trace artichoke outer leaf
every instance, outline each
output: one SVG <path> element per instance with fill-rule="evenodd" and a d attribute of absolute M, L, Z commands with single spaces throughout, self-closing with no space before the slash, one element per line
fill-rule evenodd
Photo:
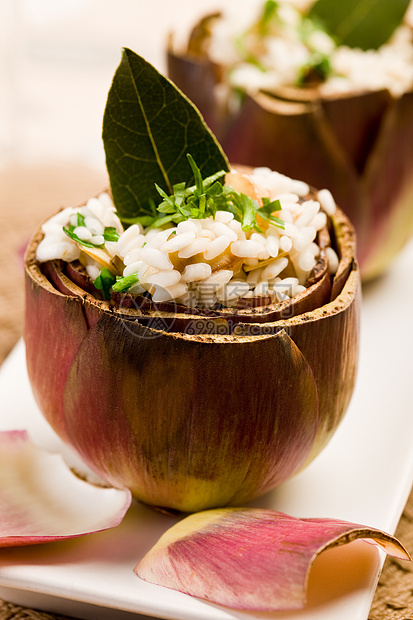
<path fill-rule="evenodd" d="M 360 248 L 360 259 L 363 265 L 363 276 L 370 280 L 384 272 L 387 266 L 409 240 L 413 233 L 413 177 L 412 173 L 413 161 L 413 90 L 404 94 L 389 105 L 383 117 L 380 132 L 366 165 L 363 181 L 364 194 L 366 203 L 370 205 L 365 223 L 366 231 L 364 236 L 371 235 L 372 242 L 362 239 L 362 245 L 358 244 Z M 363 213 L 367 212 L 366 205 L 361 204 Z"/>
<path fill-rule="evenodd" d="M 268 336 L 239 338 L 232 336 L 194 336 L 159 331 L 115 317 L 103 311 L 100 320 L 87 334 L 70 369 L 64 391 L 65 423 L 70 442 L 89 466 L 112 485 L 129 487 L 135 497 L 146 503 L 190 512 L 218 506 L 244 503 L 280 484 L 301 468 L 312 449 L 319 426 L 317 389 L 311 367 L 291 338 L 283 330 Z M 300 382 L 291 384 L 291 376 L 300 377 Z M 91 353 L 95 361 L 90 365 Z M 97 398 L 101 404 L 96 408 Z"/>
<path fill-rule="evenodd" d="M 361 295 L 360 277 L 357 262 L 353 260 L 348 278 L 338 296 L 322 307 L 290 319 L 261 325 L 257 323 L 239 323 L 233 332 L 239 335 L 260 334 L 284 328 L 308 362 L 313 372 L 316 383 L 319 402 L 319 425 L 316 439 L 306 465 L 317 456 L 334 433 L 340 423 L 349 404 L 354 388 L 357 372 L 360 329 Z M 343 258 L 343 270 L 348 271 L 348 257 L 344 247 Z M 347 240 L 350 245 L 354 242 L 350 234 Z M 327 348 L 323 354 L 320 348 L 320 343 Z M 343 237 L 344 231 L 340 231 L 339 235 Z M 340 230 L 339 219 L 337 225 Z"/>
<path fill-rule="evenodd" d="M 103 120 L 103 139 L 107 166 L 113 198 L 120 218 L 134 218 L 148 213 L 150 202 L 160 203 L 160 199 L 155 183 L 168 193 L 172 193 L 173 184 L 184 181 L 190 182 L 194 179 L 186 155 L 190 153 L 199 167 L 204 178 L 222 170 L 229 170 L 228 160 L 213 134 L 209 130 L 200 113 L 188 98 L 167 78 L 162 75 L 144 59 L 128 49 L 124 49 L 121 62 L 116 72 L 109 92 Z"/>
<path fill-rule="evenodd" d="M 26 431 L 0 431 L 0 547 L 23 546 L 77 537 L 115 527 L 120 524 L 131 503 L 131 495 L 129 491 L 92 485 L 74 475 L 66 465 L 60 455 L 45 452 L 31 444 Z"/>
<path fill-rule="evenodd" d="M 28 373 L 35 398 L 47 420 L 53 419 L 53 426 L 64 440 L 67 440 L 62 399 L 62 393 L 70 366 L 88 330 L 88 325 L 80 304 L 75 297 L 58 292 L 42 273 L 36 264 L 28 256 L 26 268 L 26 308 L 24 334 L 26 346 L 26 360 Z M 58 364 L 50 363 L 50 360 L 59 360 Z"/>
<path fill-rule="evenodd" d="M 169 529 L 134 569 L 137 576 L 146 581 L 173 589 L 207 601 L 236 609 L 263 611 L 278 611 L 301 608 L 305 605 L 309 573 L 316 557 L 324 550 L 349 543 L 357 539 L 369 539 L 391 555 L 400 559 L 410 560 L 410 556 L 398 540 L 392 536 L 376 529 L 353 523 L 332 519 L 300 519 L 276 511 L 250 508 L 228 508 L 201 512 L 187 517 Z"/>
<path fill-rule="evenodd" d="M 221 138 L 221 142 L 230 160 L 253 167 L 264 161 L 270 168 L 293 178 L 300 179 L 317 188 L 334 188 L 333 195 L 339 206 L 358 202 L 358 174 L 349 154 L 340 143 L 319 100 L 303 102 L 284 100 L 262 92 L 255 95 L 247 95 L 240 110 L 231 120 L 225 133 Z M 274 144 L 282 147 L 274 148 Z"/>

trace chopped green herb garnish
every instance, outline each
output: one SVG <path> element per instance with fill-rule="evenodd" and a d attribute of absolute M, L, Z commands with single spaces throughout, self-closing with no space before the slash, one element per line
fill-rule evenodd
<path fill-rule="evenodd" d="M 115 227 L 105 227 L 104 231 L 103 236 L 106 242 L 107 241 L 115 242 L 119 239 L 119 235 L 120 236 Z"/>
<path fill-rule="evenodd" d="M 85 226 L 85 218 L 82 214 L 78 212 L 76 215 L 77 215 L 77 226 Z"/>
<path fill-rule="evenodd" d="M 259 32 L 262 37 L 267 35 L 274 17 L 278 17 L 277 13 L 278 7 L 278 3 L 274 0 L 267 0 L 264 5 L 262 13 L 259 19 L 257 24 Z"/>
<path fill-rule="evenodd" d="M 257 201 L 242 193 L 238 193 L 228 186 L 225 186 L 224 190 L 228 201 L 228 208 L 220 210 L 230 210 L 234 215 L 235 219 L 241 222 L 242 228 L 244 230 L 250 230 L 257 227 L 256 220 L 256 214 L 258 207 Z"/>
<path fill-rule="evenodd" d="M 72 225 L 67 228 L 63 227 L 63 230 L 67 236 L 71 238 L 71 239 L 84 246 L 90 248 L 95 248 L 100 246 L 97 246 L 97 245 L 85 240 L 80 239 L 73 231 L 74 231 L 76 227 Z"/>
<path fill-rule="evenodd" d="M 105 266 L 101 271 L 99 276 L 95 279 L 93 283 L 96 288 L 102 291 L 105 299 L 110 299 L 112 289 L 115 292 L 124 292 L 130 288 L 135 283 L 139 282 L 138 274 L 131 274 L 127 276 L 114 276 Z"/>
<path fill-rule="evenodd" d="M 135 283 L 139 282 L 138 274 L 131 274 L 127 276 L 117 276 L 116 281 L 112 286 L 112 290 L 116 292 L 124 292 L 130 288 Z"/>
<path fill-rule="evenodd" d="M 260 231 L 256 218 L 257 214 L 267 221 L 282 228 L 284 224 L 280 219 L 273 216 L 273 212 L 282 209 L 279 201 L 271 201 L 263 198 L 263 206 L 259 207 L 258 202 L 245 194 L 237 192 L 228 185 L 223 185 L 220 179 L 227 173 L 223 170 L 203 179 L 200 171 L 190 154 L 186 155 L 193 171 L 195 185 L 186 188 L 184 182 L 173 185 L 173 192 L 170 196 L 161 188 L 156 185 L 157 190 L 162 199 L 154 214 L 148 218 L 147 225 L 153 228 L 158 228 L 170 222 L 175 224 L 188 219 L 204 219 L 208 217 L 214 217 L 218 210 L 228 211 L 232 213 L 237 221 L 241 222 L 243 230 L 249 230 L 253 229 Z M 137 217 L 134 221 L 130 220 L 126 223 L 136 223 Z"/>
<path fill-rule="evenodd" d="M 73 240 L 82 245 L 89 248 L 102 248 L 105 244 L 95 244 L 89 241 L 81 239 L 79 236 L 74 233 L 75 228 L 78 226 L 84 226 L 84 216 L 78 213 L 77 226 L 71 225 L 67 228 L 63 227 L 63 231 Z M 117 241 L 120 236 L 115 227 L 105 227 L 104 231 L 102 235 L 105 241 Z"/>
<path fill-rule="evenodd" d="M 116 278 L 107 268 L 103 267 L 99 275 L 94 281 L 93 283 L 96 289 L 102 290 L 104 298 L 109 300 L 110 296 L 110 290 L 112 286 L 116 281 Z"/>
<path fill-rule="evenodd" d="M 277 216 L 272 215 L 274 211 L 278 211 L 282 209 L 281 203 L 278 199 L 271 201 L 267 198 L 263 196 L 263 206 L 256 211 L 261 217 L 263 219 L 271 224 L 275 225 L 281 228 L 285 228 L 284 223 L 281 219 L 276 217 Z"/>
<path fill-rule="evenodd" d="M 302 66 L 298 76 L 297 83 L 298 86 L 302 86 L 309 84 L 324 82 L 331 73 L 332 69 L 331 62 L 328 56 L 318 53 L 314 53 L 306 64 Z"/>

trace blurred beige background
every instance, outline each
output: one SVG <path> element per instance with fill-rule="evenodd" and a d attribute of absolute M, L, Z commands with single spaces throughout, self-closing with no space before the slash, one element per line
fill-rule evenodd
<path fill-rule="evenodd" d="M 101 139 L 101 125 L 106 98 L 114 72 L 120 60 L 122 47 L 129 47 L 152 63 L 161 71 L 165 68 L 164 49 L 167 32 L 172 29 L 183 29 L 198 16 L 220 4 L 211 0 L 52 0 L 0 0 L 0 165 L 4 166 L 15 162 L 26 164 L 60 160 L 102 167 L 104 163 Z"/>
<path fill-rule="evenodd" d="M 0 0 L 0 245 L 0 364 L 23 333 L 23 279 L 19 256 L 32 231 L 43 220 L 62 206 L 77 205 L 108 185 L 101 132 L 104 110 L 113 75 L 120 61 L 123 47 L 129 47 L 152 63 L 161 71 L 165 71 L 165 44 L 169 31 L 186 32 L 189 25 L 199 16 L 220 4 L 209 0 L 59 0 Z"/>

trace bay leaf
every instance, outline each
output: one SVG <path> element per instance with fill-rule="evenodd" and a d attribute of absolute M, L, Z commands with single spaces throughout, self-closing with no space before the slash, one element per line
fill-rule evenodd
<path fill-rule="evenodd" d="M 187 152 L 192 155 L 204 178 L 221 170 L 230 170 L 225 154 L 195 106 L 171 81 L 162 75 L 147 61 L 129 49 L 125 48 L 109 92 L 103 120 L 103 139 L 107 166 L 113 199 L 120 218 L 131 219 L 151 213 L 151 203 L 159 203 L 161 199 L 155 185 L 159 185 L 166 193 L 172 193 L 173 185 L 180 182 L 193 183 L 193 173 L 187 158 Z"/>
<path fill-rule="evenodd" d="M 401 23 L 409 4 L 410 0 L 317 0 L 309 12 L 309 17 L 322 24 L 327 31 L 333 36 L 339 45 L 346 45 L 353 48 L 370 49 L 377 49 L 388 41 L 392 34 Z"/>

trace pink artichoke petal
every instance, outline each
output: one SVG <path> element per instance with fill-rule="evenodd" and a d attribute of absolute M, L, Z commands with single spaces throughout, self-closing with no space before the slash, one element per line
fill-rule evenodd
<path fill-rule="evenodd" d="M 128 490 L 104 488 L 89 484 L 76 476 L 68 469 L 60 455 L 43 452 L 31 444 L 25 431 L 0 432 L 0 547 L 20 546 L 48 542 L 75 537 L 115 527 L 121 522 L 131 503 L 131 496 Z"/>
<path fill-rule="evenodd" d="M 273 611 L 302 608 L 306 601 L 306 591 L 310 569 L 317 556 L 324 550 L 360 539 L 369 539 L 395 558 L 410 560 L 410 556 L 397 539 L 379 530 L 348 522 L 331 519 L 300 519 L 272 510 L 233 508 L 206 511 L 189 516 L 168 530 L 134 569 L 136 574 L 143 580 L 232 608 L 262 611 Z"/>

